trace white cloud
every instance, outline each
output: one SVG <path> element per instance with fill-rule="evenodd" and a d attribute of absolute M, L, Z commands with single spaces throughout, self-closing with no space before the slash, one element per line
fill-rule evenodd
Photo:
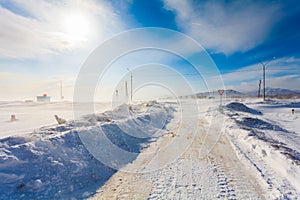
<path fill-rule="evenodd" d="M 293 90 L 297 90 L 299 91 L 300 80 L 300 76 L 296 75 L 285 75 L 287 76 L 273 77 L 266 78 L 266 87 L 275 88 L 281 88 Z M 258 90 L 259 82 L 257 81 L 250 81 L 248 82 L 242 82 L 238 85 L 228 85 L 225 87 L 232 89 L 243 92 L 252 92 Z"/>
<path fill-rule="evenodd" d="M 277 88 L 277 87 L 282 88 L 292 89 L 295 90 L 299 90 L 300 80 L 300 76 L 298 75 L 288 75 L 286 76 L 276 77 L 269 80 L 268 85 L 268 87 Z M 268 79 L 267 80 L 268 82 Z"/>
<path fill-rule="evenodd" d="M 93 45 L 124 29 L 124 25 L 122 21 L 109 4 L 101 1 L 74 1 L 68 0 L 60 2 L 53 1 L 51 2 L 44 0 L 27 0 L 29 1 L 14 0 L 13 5 L 27 14 L 24 16 L 0 6 L 0 53 L 0 57 L 17 58 L 36 58 L 42 55 L 49 54 L 57 54 L 57 53 L 85 47 L 89 45 Z M 87 38 L 74 38 L 75 35 L 66 30 L 65 18 L 75 14 L 84 16 L 85 21 L 80 24 L 86 29 L 87 27 L 84 22 L 88 23 L 91 30 L 89 35 L 85 35 Z M 75 25 L 80 26 L 79 22 L 73 22 Z M 76 30 L 81 30 L 78 26 Z"/>
<path fill-rule="evenodd" d="M 242 52 L 253 48 L 263 42 L 267 37 L 272 27 L 280 15 L 279 5 L 255 1 L 233 1 L 229 2 L 217 1 L 207 1 L 204 3 L 192 4 L 191 1 L 171 0 L 164 0 L 166 9 L 174 10 L 177 15 L 177 24 L 188 34 L 199 41 L 204 47 L 219 53 L 231 54 L 237 52 Z"/>
<path fill-rule="evenodd" d="M 294 57 L 286 57 L 277 59 L 269 63 L 266 68 L 266 87 L 280 88 L 293 89 L 298 90 L 300 83 L 300 76 L 296 74 L 299 70 L 299 59 Z M 222 75 L 223 80 L 227 88 L 231 88 L 236 89 L 242 91 L 252 91 L 258 89 L 259 80 L 262 80 L 263 76 L 263 72 L 261 64 L 254 64 L 256 65 L 247 66 L 238 70 L 228 73 Z"/>
<path fill-rule="evenodd" d="M 35 96 L 40 95 L 46 93 L 50 96 L 55 100 L 60 100 L 60 80 L 63 80 L 63 94 L 66 100 L 72 100 L 75 77 L 71 77 L 49 78 L 37 77 L 33 75 L 27 75 L 20 73 L 16 73 L 0 72 L 0 88 L 1 92 L 0 101 L 11 100 L 23 100 L 27 99 L 34 100 Z"/>

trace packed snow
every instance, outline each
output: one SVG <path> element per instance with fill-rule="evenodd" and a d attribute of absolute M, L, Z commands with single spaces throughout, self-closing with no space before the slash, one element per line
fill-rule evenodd
<path fill-rule="evenodd" d="M 234 99 L 228 97 L 220 107 L 218 99 L 184 99 L 180 104 L 174 102 L 152 102 L 129 105 L 123 104 L 110 111 L 108 105 L 100 104 L 100 112 L 83 115 L 80 119 L 72 120 L 71 107 L 70 103 L 47 103 L 42 105 L 32 102 L 6 102 L 1 104 L 1 122 L 7 127 L 1 127 L 0 154 L 0 199 L 151 199 L 300 199 L 300 103 L 296 100 L 273 100 L 263 101 L 253 98 Z M 111 150 L 101 134 L 101 130 L 112 144 L 125 152 L 129 152 L 131 156 L 122 156 L 119 151 Z M 67 120 L 65 124 L 55 125 L 55 114 Z M 21 121 L 26 120 L 26 116 L 31 116 L 30 125 L 22 125 Z M 10 114 L 16 114 L 17 121 L 9 121 Z M 32 115 L 42 109 L 49 109 L 49 111 Z M 115 159 L 111 160 L 109 155 L 113 155 Z"/>

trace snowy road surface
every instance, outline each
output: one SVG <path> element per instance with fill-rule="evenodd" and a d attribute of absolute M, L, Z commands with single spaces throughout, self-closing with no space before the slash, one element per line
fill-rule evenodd
<path fill-rule="evenodd" d="M 240 162 L 233 148 L 224 133 L 219 134 L 215 134 L 216 129 L 208 133 L 208 128 L 210 124 L 207 120 L 213 115 L 220 115 L 218 110 L 211 110 L 210 113 L 204 112 L 200 115 L 199 128 L 194 138 L 183 135 L 175 136 L 180 140 L 191 140 L 191 146 L 173 162 L 158 170 L 142 173 L 132 173 L 120 171 L 113 175 L 107 183 L 97 191 L 97 193 L 90 199 L 221 199 L 264 199 L 261 189 L 255 182 L 255 178 L 246 170 L 244 164 Z M 152 158 L 145 159 L 144 157 L 139 157 L 132 165 L 144 171 L 152 160 Z M 159 141 L 160 145 L 156 146 L 153 145 L 144 151 L 145 155 L 148 151 L 153 151 L 153 148 L 159 148 L 175 138 L 171 137 L 172 136 L 163 138 Z M 186 124 L 181 124 L 187 132 L 191 127 L 191 123 Z M 168 157 L 164 152 L 158 152 L 161 158 Z M 177 131 L 172 129 L 178 124 L 171 124 L 170 131 Z M 210 149 L 213 148 L 206 156 L 206 149 Z M 178 123 L 178 119 L 174 118 L 173 123 Z M 202 111 L 209 109 L 204 106 Z M 198 116 L 187 116 L 193 118 Z M 222 122 L 222 116 L 219 120 Z M 143 159 L 142 163 L 139 159 Z"/>
<path fill-rule="evenodd" d="M 183 140 L 192 140 L 192 145 L 173 162 L 155 171 L 144 172 L 153 160 L 140 156 L 131 164 L 142 171 L 138 173 L 128 173 L 121 170 L 114 174 L 106 184 L 100 188 L 91 199 L 299 199 L 300 182 L 299 155 L 299 124 L 298 114 L 291 116 L 288 102 L 283 102 L 275 107 L 267 103 L 262 105 L 258 102 L 248 101 L 250 108 L 243 104 L 242 108 L 234 107 L 230 109 L 225 107 L 220 113 L 216 102 L 214 105 L 204 104 L 200 99 L 200 106 L 199 127 L 194 138 L 183 134 L 174 137 Z M 158 145 L 151 145 L 145 152 L 160 148 L 175 138 L 165 137 L 158 141 Z M 257 121 L 251 121 L 247 128 L 240 125 L 237 121 L 246 118 L 260 119 Z M 170 125 L 169 130 L 175 134 L 179 116 L 176 116 Z M 211 119 L 221 121 L 225 119 L 223 128 L 214 127 L 211 123 Z M 250 132 L 260 132 L 270 137 L 254 137 Z M 187 133 L 192 123 L 181 124 Z M 168 158 L 163 152 L 157 151 L 161 158 Z M 188 116 L 192 118 L 198 116 Z M 271 130 L 267 129 L 270 125 Z M 294 106 L 299 104 L 291 104 Z"/>

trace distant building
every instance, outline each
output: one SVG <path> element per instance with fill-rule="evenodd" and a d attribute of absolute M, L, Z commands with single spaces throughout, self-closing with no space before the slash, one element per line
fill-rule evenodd
<path fill-rule="evenodd" d="M 43 94 L 42 96 L 37 96 L 37 102 L 50 102 L 50 98 L 51 100 L 50 96 L 47 96 L 47 94 Z"/>

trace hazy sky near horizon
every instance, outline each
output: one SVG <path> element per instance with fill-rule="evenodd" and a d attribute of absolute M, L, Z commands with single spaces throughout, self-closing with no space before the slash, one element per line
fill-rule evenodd
<path fill-rule="evenodd" d="M 58 101 L 60 95 L 59 82 L 63 80 L 63 93 L 65 99 L 72 100 L 75 81 L 83 64 L 93 50 L 104 42 L 119 34 L 136 28 L 155 27 L 167 28 L 184 34 L 201 44 L 219 69 L 226 88 L 231 88 L 244 91 L 257 89 L 259 81 L 262 77 L 262 67 L 258 62 L 258 58 L 265 62 L 270 61 L 267 67 L 267 86 L 292 89 L 300 89 L 300 30 L 299 26 L 300 16 L 300 7 L 297 0 L 271 0 L 261 1 L 251 0 L 239 1 L 215 0 L 211 1 L 207 0 L 200 1 L 194 0 L 123 0 L 30 0 L 26 1 L 18 0 L 0 0 L 0 83 L 1 93 L 0 100 L 15 100 L 32 99 L 37 95 L 47 93 Z M 194 86 L 197 92 L 207 90 L 206 81 L 194 73 L 191 67 L 184 59 L 180 59 L 162 52 L 143 51 L 130 55 L 119 62 L 120 70 L 113 73 L 110 81 L 117 79 L 115 83 L 107 84 L 102 92 L 110 99 L 116 89 L 125 94 L 123 82 L 130 82 L 130 74 L 127 70 L 143 65 L 157 70 L 158 65 L 167 66 L 184 75 L 185 81 Z M 146 91 L 142 91 L 142 82 L 138 80 L 144 77 L 155 77 L 154 82 L 160 79 L 156 73 L 147 71 L 143 75 L 141 71 L 134 73 L 134 88 L 141 97 L 146 95 L 153 96 L 166 96 L 171 95 L 172 91 L 167 92 L 168 83 L 164 82 L 165 86 L 159 93 L 156 85 L 144 87 Z M 160 75 L 171 84 L 178 84 L 178 90 L 175 95 L 183 95 L 186 91 L 173 73 L 162 70 Z M 179 48 L 184 48 L 188 51 L 190 57 L 196 56 L 198 52 L 194 52 L 181 41 L 165 45 Z M 165 39 L 159 35 L 158 41 L 164 43 Z"/>

